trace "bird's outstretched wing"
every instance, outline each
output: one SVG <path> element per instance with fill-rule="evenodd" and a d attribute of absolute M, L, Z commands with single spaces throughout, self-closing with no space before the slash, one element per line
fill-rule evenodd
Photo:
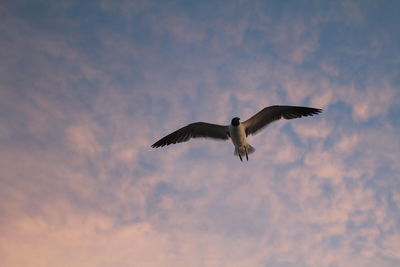
<path fill-rule="evenodd" d="M 220 125 L 213 124 L 202 122 L 197 122 L 188 125 L 164 137 L 152 145 L 151 147 L 156 148 L 178 143 L 185 142 L 192 138 L 201 138 L 199 137 L 207 138 L 211 138 L 221 140 L 227 140 L 229 137 L 229 127 Z"/>
<path fill-rule="evenodd" d="M 306 116 L 312 116 L 321 113 L 322 109 L 313 108 L 309 107 L 291 106 L 280 106 L 276 105 L 274 106 L 270 106 L 265 108 L 253 116 L 249 119 L 243 122 L 245 128 L 246 136 L 255 134 L 262 129 L 272 122 L 281 119 L 282 117 L 286 119 L 291 119 L 300 118 Z"/>

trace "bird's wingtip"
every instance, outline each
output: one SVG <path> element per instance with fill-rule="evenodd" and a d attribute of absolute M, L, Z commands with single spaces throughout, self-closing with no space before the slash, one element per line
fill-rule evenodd
<path fill-rule="evenodd" d="M 324 110 L 320 108 L 312 108 L 312 114 L 319 114 L 323 112 Z"/>
<path fill-rule="evenodd" d="M 167 144 L 161 142 L 157 142 L 151 145 L 151 147 L 155 149 L 158 148 L 163 147 Z"/>
<path fill-rule="evenodd" d="M 157 147 L 156 143 L 155 143 L 151 145 L 151 148 L 157 148 L 158 146 Z"/>

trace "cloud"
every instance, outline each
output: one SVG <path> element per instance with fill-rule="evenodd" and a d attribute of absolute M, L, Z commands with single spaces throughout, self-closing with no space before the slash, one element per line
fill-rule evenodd
<path fill-rule="evenodd" d="M 317 118 L 310 118 L 310 120 L 304 121 L 304 122 L 300 124 L 294 123 L 294 131 L 302 137 L 321 139 L 321 138 L 325 138 L 332 132 L 333 128 L 332 124 L 329 124 L 326 120 L 320 121 L 322 120 L 318 121 L 314 120 Z M 323 113 L 319 116 L 323 116 L 324 114 Z"/>
<path fill-rule="evenodd" d="M 191 20 L 188 17 L 181 14 L 174 14 L 174 16 L 164 18 L 162 17 L 152 17 L 152 23 L 155 30 L 158 34 L 169 33 L 173 39 L 179 42 L 192 43 L 198 43 L 204 40 L 205 36 L 204 29 L 198 24 L 193 24 Z"/>
<path fill-rule="evenodd" d="M 129 1 L 121 0 L 117 1 L 103 0 L 101 1 L 100 2 L 100 6 L 103 10 L 110 11 L 117 10 L 117 11 L 122 13 L 126 18 L 132 17 L 146 11 L 152 7 L 155 3 L 152 1 L 145 1 L 141 0 Z"/>
<path fill-rule="evenodd" d="M 353 107 L 353 117 L 357 120 L 361 121 L 365 121 L 372 117 L 379 115 L 387 111 L 389 104 L 394 98 L 395 96 L 393 88 L 385 82 L 382 84 L 378 84 L 375 82 L 370 81 L 368 86 L 365 91 L 361 92 L 354 89 L 350 90 L 349 100 L 352 101 Z M 374 88 L 380 88 L 379 91 Z"/>
<path fill-rule="evenodd" d="M 67 266 L 71 265 L 82 266 L 106 266 L 110 264 L 118 264 L 122 266 L 129 266 L 133 262 L 142 266 L 150 266 L 164 262 L 171 261 L 171 256 L 154 253 L 160 249 L 167 250 L 169 243 L 166 237 L 162 238 L 162 234 L 155 232 L 150 225 L 143 223 L 115 229 L 111 218 L 96 214 L 89 214 L 85 216 L 73 216 L 69 215 L 66 221 L 59 224 L 48 225 L 48 221 L 27 219 L 17 222 L 13 228 L 13 232 L 3 233 L 7 238 L 8 244 L 2 242 L 2 249 L 5 253 L 3 264 L 33 266 L 42 265 L 49 266 L 54 265 Z M 11 249 L 15 245 L 20 246 L 18 251 Z"/>
<path fill-rule="evenodd" d="M 274 45 L 274 49 L 282 58 L 290 61 L 295 64 L 300 64 L 304 62 L 311 54 L 313 54 L 318 47 L 319 43 L 318 37 L 318 33 L 314 27 L 308 22 L 307 27 L 305 22 L 302 18 L 284 17 L 277 25 L 275 29 L 270 34 L 272 38 L 270 40 Z"/>
<path fill-rule="evenodd" d="M 86 125 L 76 125 L 68 127 L 67 132 L 67 137 L 71 144 L 71 148 L 79 153 L 93 155 L 101 152 L 101 147 L 97 141 L 94 133 L 90 126 Z"/>

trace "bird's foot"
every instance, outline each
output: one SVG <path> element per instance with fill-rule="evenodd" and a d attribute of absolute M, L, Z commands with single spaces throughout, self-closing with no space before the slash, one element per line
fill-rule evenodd
<path fill-rule="evenodd" d="M 243 162 L 243 160 L 240 154 L 239 153 L 239 157 L 242 162 Z"/>

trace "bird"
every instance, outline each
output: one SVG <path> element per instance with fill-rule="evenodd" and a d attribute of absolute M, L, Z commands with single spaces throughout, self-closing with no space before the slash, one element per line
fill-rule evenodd
<path fill-rule="evenodd" d="M 153 148 L 157 148 L 188 141 L 193 138 L 209 138 L 219 140 L 231 140 L 234 146 L 234 155 L 239 157 L 240 161 L 243 161 L 243 157 L 245 156 L 248 162 L 248 155 L 255 152 L 255 148 L 250 145 L 247 141 L 247 136 L 256 134 L 272 122 L 277 121 L 283 118 L 287 120 L 316 115 L 322 113 L 323 109 L 300 106 L 294 106 L 275 105 L 266 107 L 242 123 L 239 117 L 232 118 L 230 125 L 221 125 L 204 122 L 195 122 L 187 125 L 167 135 L 150 146 Z"/>

